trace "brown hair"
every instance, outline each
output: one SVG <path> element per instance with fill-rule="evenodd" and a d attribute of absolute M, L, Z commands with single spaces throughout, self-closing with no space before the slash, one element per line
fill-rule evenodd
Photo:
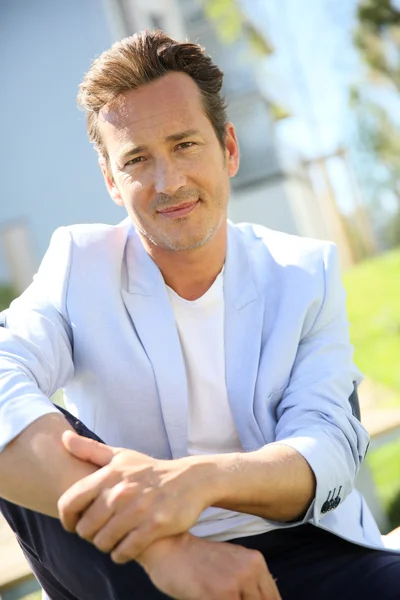
<path fill-rule="evenodd" d="M 95 60 L 81 83 L 77 103 L 86 111 L 87 129 L 89 137 L 100 154 L 108 158 L 99 132 L 98 123 L 99 113 L 102 108 L 116 100 L 119 95 L 127 91 L 136 89 L 145 84 L 162 77 L 173 70 L 186 73 L 195 81 L 200 91 L 205 113 L 212 125 L 220 144 L 224 149 L 227 119 L 225 102 L 220 93 L 223 79 L 223 73 L 204 52 L 203 48 L 197 44 L 186 42 L 178 42 L 159 30 L 150 31 L 146 30 L 117 42 Z"/>

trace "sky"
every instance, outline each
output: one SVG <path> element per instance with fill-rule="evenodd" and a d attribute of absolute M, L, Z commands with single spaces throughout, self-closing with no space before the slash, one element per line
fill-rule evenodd
<path fill-rule="evenodd" d="M 334 151 L 346 138 L 345 124 L 346 120 L 347 85 L 363 70 L 351 42 L 351 30 L 354 23 L 355 0 L 309 0 L 305 3 L 299 0 L 241 0 L 243 7 L 265 32 L 275 48 L 275 53 L 265 61 L 261 61 L 257 68 L 260 82 L 268 94 L 285 106 L 295 118 L 282 122 L 280 134 L 288 143 L 301 146 L 303 153 L 309 157 Z"/>
<path fill-rule="evenodd" d="M 348 95 L 349 85 L 365 79 L 366 70 L 352 44 L 352 35 L 355 24 L 357 0 L 258 0 L 240 0 L 243 9 L 253 21 L 262 29 L 274 47 L 275 53 L 266 60 L 259 60 L 255 66 L 260 84 L 266 95 L 288 109 L 293 118 L 282 120 L 276 127 L 278 139 L 283 145 L 295 148 L 304 157 L 309 159 L 332 154 L 341 146 L 351 147 L 353 143 L 351 128 L 351 114 L 348 108 Z M 356 199 L 343 162 L 339 159 L 330 159 L 327 164 L 337 201 L 343 212 L 349 213 L 353 210 L 355 202 L 363 197 L 360 189 Z"/>

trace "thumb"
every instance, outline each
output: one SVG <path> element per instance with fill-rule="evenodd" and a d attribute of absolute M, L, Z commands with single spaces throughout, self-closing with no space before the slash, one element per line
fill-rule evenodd
<path fill-rule="evenodd" d="M 110 463 L 112 459 L 118 451 L 118 449 L 111 447 L 94 440 L 79 435 L 71 430 L 63 432 L 62 439 L 64 446 L 68 451 L 71 454 L 82 461 L 89 462 L 100 467 L 102 467 Z"/>

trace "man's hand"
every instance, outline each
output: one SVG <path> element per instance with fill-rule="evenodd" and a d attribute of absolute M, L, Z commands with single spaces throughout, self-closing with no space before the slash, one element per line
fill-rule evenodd
<path fill-rule="evenodd" d="M 158 460 L 134 451 L 111 447 L 67 431 L 63 437 L 63 443 L 74 457 L 101 467 L 98 471 L 79 481 L 64 493 L 58 502 L 59 516 L 64 527 L 91 542 L 101 551 L 111 552 L 111 558 L 118 563 L 134 559 L 156 540 L 188 531 L 195 523 L 203 510 L 210 505 L 206 496 L 208 487 L 201 479 L 202 475 L 201 465 L 198 471 L 189 470 L 184 460 Z"/>
<path fill-rule="evenodd" d="M 210 542 L 185 534 L 177 537 L 158 541 L 145 553 L 139 559 L 155 586 L 166 594 L 177 600 L 282 600 L 278 590 L 261 553 L 233 544 L 221 542 Z"/>

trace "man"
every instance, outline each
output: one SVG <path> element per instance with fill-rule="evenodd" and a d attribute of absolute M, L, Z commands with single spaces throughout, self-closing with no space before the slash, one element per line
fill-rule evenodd
<path fill-rule="evenodd" d="M 33 284 L 10 308 L 1 334 L 0 391 L 0 484 L 1 506 L 49 599 L 158 598 L 240 600 L 319 598 L 398 598 L 400 555 L 383 550 L 380 535 L 361 496 L 352 487 L 368 444 L 367 434 L 353 414 L 348 400 L 359 374 L 353 364 L 336 251 L 332 244 L 296 238 L 253 225 L 234 226 L 226 221 L 230 178 L 236 174 L 240 158 L 233 124 L 228 123 L 221 95 L 222 73 L 196 44 L 178 43 L 161 32 L 145 32 L 119 42 L 94 62 L 81 87 L 79 101 L 86 111 L 89 135 L 99 154 L 99 161 L 111 198 L 128 211 L 128 219 L 115 227 L 99 225 L 58 229 Z M 59 387 L 64 387 L 67 413 L 62 414 L 48 399 Z"/>

